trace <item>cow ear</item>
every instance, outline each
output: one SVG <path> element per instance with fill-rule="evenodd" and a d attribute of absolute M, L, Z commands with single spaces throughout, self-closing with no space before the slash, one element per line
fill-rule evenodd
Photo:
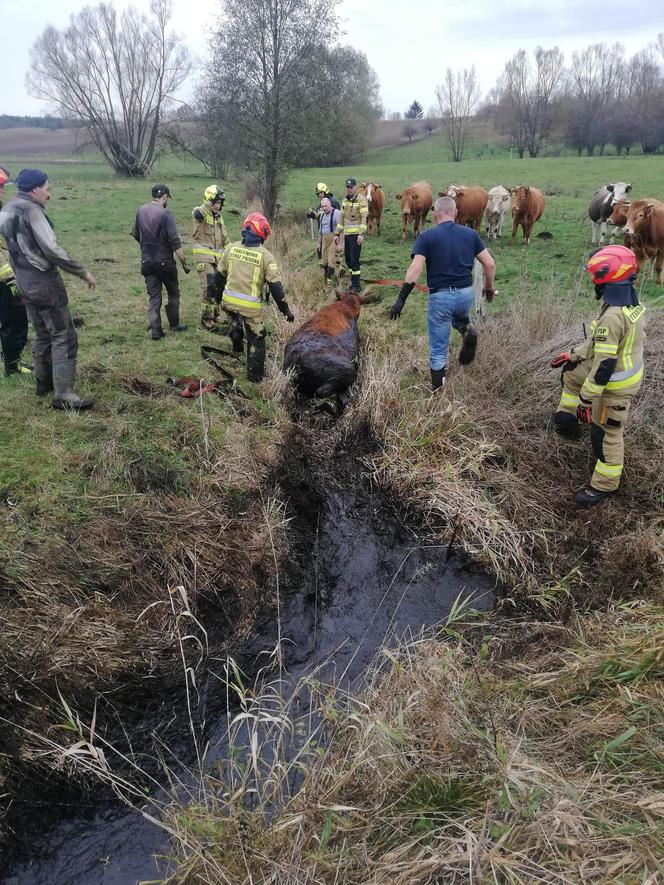
<path fill-rule="evenodd" d="M 340 301 L 342 297 L 342 293 L 339 289 L 335 288 L 334 290 L 335 300 Z"/>
<path fill-rule="evenodd" d="M 609 183 L 609 184 L 606 185 L 606 189 L 611 192 L 615 191 L 614 190 L 614 185 Z"/>
<path fill-rule="evenodd" d="M 399 201 L 402 199 L 403 195 L 402 193 L 397 193 L 399 194 L 395 194 L 395 198 L 398 202 Z"/>
<path fill-rule="evenodd" d="M 361 304 L 366 304 L 374 302 L 378 302 L 381 300 L 381 296 L 372 286 L 368 286 L 359 294 L 358 299 Z"/>
<path fill-rule="evenodd" d="M 439 191 L 438 193 L 438 197 L 442 197 L 446 196 L 446 193 L 443 191 Z"/>
<path fill-rule="evenodd" d="M 657 204 L 657 203 L 653 201 L 649 201 L 646 205 L 646 215 L 650 215 Z"/>
<path fill-rule="evenodd" d="M 625 189 L 625 193 L 630 192 L 632 189 L 632 183 L 628 183 Z"/>

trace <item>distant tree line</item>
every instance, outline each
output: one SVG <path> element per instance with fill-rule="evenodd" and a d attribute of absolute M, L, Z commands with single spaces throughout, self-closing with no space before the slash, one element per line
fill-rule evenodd
<path fill-rule="evenodd" d="M 18 128 L 38 128 L 54 130 L 65 128 L 69 125 L 66 121 L 60 118 L 51 116 L 18 116 L 14 115 L 0 114 L 0 130 L 4 130 Z"/>
<path fill-rule="evenodd" d="M 553 136 L 580 154 L 603 153 L 607 145 L 612 145 L 618 154 L 629 151 L 636 143 L 645 154 L 658 153 L 664 145 L 664 33 L 654 42 L 628 59 L 622 45 L 594 44 L 573 53 L 567 66 L 562 52 L 557 47 L 546 50 L 539 46 L 532 54 L 521 48 L 506 65 L 483 110 L 509 139 L 518 156 L 538 157 Z"/>

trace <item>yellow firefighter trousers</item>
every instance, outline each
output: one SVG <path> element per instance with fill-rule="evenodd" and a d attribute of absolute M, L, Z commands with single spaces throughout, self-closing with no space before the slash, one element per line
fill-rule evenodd
<path fill-rule="evenodd" d="M 597 460 L 590 484 L 595 489 L 607 492 L 615 491 L 618 487 L 623 468 L 624 454 L 624 429 L 631 403 L 632 395 L 617 394 L 606 391 L 599 400 L 594 403 L 592 413 L 591 440 Z M 580 399 L 579 394 L 590 368 L 590 361 L 582 361 L 574 369 L 563 373 L 563 389 L 557 410 L 576 415 Z"/>
<path fill-rule="evenodd" d="M 338 252 L 334 241 L 335 233 L 324 233 L 322 236 L 322 247 L 321 258 L 319 263 L 322 268 L 328 267 L 333 268 L 338 271 L 341 265 L 341 253 Z"/>

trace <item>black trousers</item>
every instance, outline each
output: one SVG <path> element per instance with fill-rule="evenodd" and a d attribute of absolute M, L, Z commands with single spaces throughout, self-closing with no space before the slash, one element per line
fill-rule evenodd
<path fill-rule="evenodd" d="M 19 295 L 6 282 L 0 282 L 0 343 L 6 372 L 16 371 L 21 354 L 27 342 L 28 322 L 26 308 L 21 302 Z"/>
<path fill-rule="evenodd" d="M 148 312 L 149 324 L 152 332 L 161 332 L 162 328 L 161 316 L 162 296 L 162 287 L 165 287 L 167 294 L 166 314 L 169 324 L 172 329 L 179 325 L 179 314 L 180 294 L 176 264 L 143 261 L 141 271 L 145 279 L 146 289 L 149 297 Z"/>
<path fill-rule="evenodd" d="M 351 288 L 360 291 L 360 264 L 361 246 L 358 242 L 358 234 L 346 234 L 344 237 L 344 254 L 346 263 L 350 271 L 351 277 Z"/>

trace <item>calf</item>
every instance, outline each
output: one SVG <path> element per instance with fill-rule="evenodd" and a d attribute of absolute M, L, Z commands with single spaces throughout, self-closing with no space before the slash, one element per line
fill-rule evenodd
<path fill-rule="evenodd" d="M 605 241 L 607 220 L 611 224 L 610 218 L 614 206 L 619 202 L 625 200 L 626 194 L 630 192 L 633 184 L 624 182 L 610 183 L 596 191 L 591 200 L 588 210 L 588 214 L 591 221 L 591 229 L 592 243 L 595 244 L 598 231 L 599 235 L 598 245 L 602 245 Z M 611 244 L 614 239 L 616 231 L 615 226 L 611 232 Z"/>
<path fill-rule="evenodd" d="M 431 186 L 424 180 L 413 184 L 404 190 L 402 194 L 396 194 L 395 198 L 401 202 L 402 212 L 402 240 L 406 239 L 410 222 L 413 222 L 414 237 L 416 238 L 424 227 L 427 215 L 433 205 L 433 196 Z"/>
<path fill-rule="evenodd" d="M 368 288 L 361 295 L 350 290 L 336 293 L 336 301 L 325 306 L 295 330 L 285 348 L 283 368 L 294 370 L 296 388 L 302 396 L 323 398 L 336 395 L 340 404 L 344 405 L 349 397 L 349 389 L 357 375 L 359 344 L 357 321 L 362 305 L 378 299 Z"/>
<path fill-rule="evenodd" d="M 513 225 L 512 232 L 513 241 L 520 225 L 523 231 L 523 243 L 527 246 L 530 242 L 530 238 L 533 226 L 542 216 L 545 205 L 544 194 L 537 188 L 526 186 L 519 186 L 513 190 L 514 198 L 514 204 L 512 208 Z"/>
<path fill-rule="evenodd" d="M 457 208 L 456 223 L 466 225 L 479 231 L 489 197 L 488 193 L 483 187 L 473 187 L 450 185 L 446 190 L 439 192 L 438 196 L 449 196 L 455 200 Z"/>
<path fill-rule="evenodd" d="M 626 223 L 622 230 L 626 241 L 635 252 L 639 271 L 647 258 L 653 258 L 657 284 L 664 285 L 664 203 L 652 198 L 646 198 L 632 202 L 628 209 Z"/>
<path fill-rule="evenodd" d="M 366 197 L 368 204 L 368 235 L 376 234 L 380 235 L 380 223 L 384 209 L 385 199 L 385 195 L 380 185 L 374 182 L 367 182 L 359 185 L 358 192 Z"/>
<path fill-rule="evenodd" d="M 500 185 L 489 190 L 488 195 L 488 201 L 485 213 L 485 225 L 487 238 L 495 240 L 502 236 L 502 228 L 505 217 L 510 208 L 511 196 L 511 192 Z"/>

